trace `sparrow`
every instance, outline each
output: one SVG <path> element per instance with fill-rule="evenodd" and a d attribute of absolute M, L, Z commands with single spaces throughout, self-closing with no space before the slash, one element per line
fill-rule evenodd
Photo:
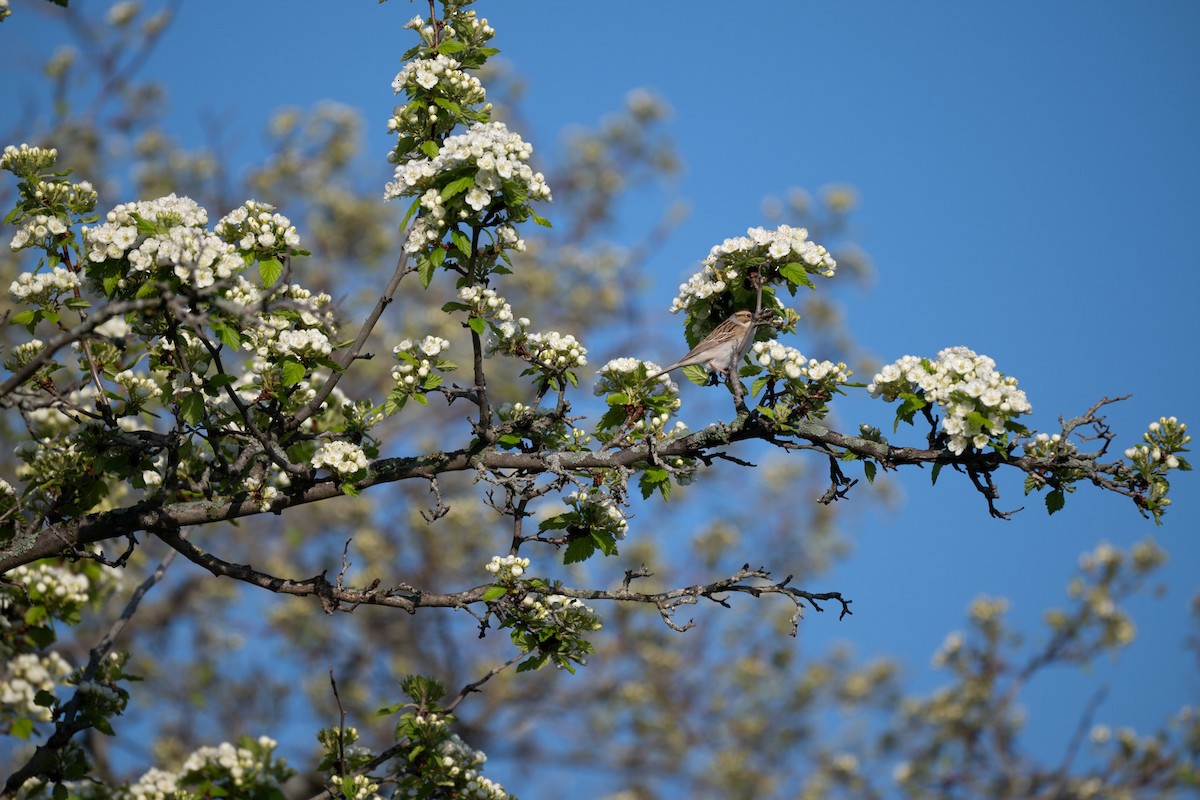
<path fill-rule="evenodd" d="M 652 380 L 677 368 L 690 365 L 703 365 L 710 373 L 715 372 L 728 378 L 731 368 L 735 368 L 749 347 L 756 326 L 753 313 L 748 310 L 739 310 L 719 325 L 680 360 L 652 375 L 648 376 L 647 380 Z"/>

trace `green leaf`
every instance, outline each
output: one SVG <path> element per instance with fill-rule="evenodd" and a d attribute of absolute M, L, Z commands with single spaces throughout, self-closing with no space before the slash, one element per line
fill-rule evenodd
<path fill-rule="evenodd" d="M 303 381 L 307 372 L 307 368 L 303 365 L 297 362 L 290 360 L 284 360 L 282 367 L 282 381 L 285 386 L 293 386 Z"/>
<path fill-rule="evenodd" d="M 552 228 L 552 223 L 547 219 L 530 210 L 530 215 L 534 222 L 540 226 L 548 228 Z"/>
<path fill-rule="evenodd" d="M 483 335 L 486 328 L 486 321 L 480 317 L 471 317 L 468 321 L 468 326 L 478 335 Z"/>
<path fill-rule="evenodd" d="M 400 229 L 402 230 L 406 229 L 410 220 L 420 207 L 420 198 L 418 198 L 413 201 L 405 215 L 400 225 Z"/>
<path fill-rule="evenodd" d="M 617 542 L 615 537 L 611 532 L 605 531 L 593 531 L 591 536 L 597 548 L 607 556 L 612 556 L 618 554 Z"/>
<path fill-rule="evenodd" d="M 407 402 L 409 395 L 402 390 L 396 389 L 391 392 L 383 404 L 383 411 L 385 415 L 391 416 L 403 409 Z"/>
<path fill-rule="evenodd" d="M 441 197 L 443 201 L 448 200 L 462 193 L 475 186 L 475 179 L 473 175 L 466 175 L 450 182 L 441 190 Z"/>
<path fill-rule="evenodd" d="M 682 368 L 683 375 L 691 382 L 697 385 L 704 386 L 710 384 L 710 377 L 708 372 L 700 365 L 689 365 Z"/>
<path fill-rule="evenodd" d="M 436 97 L 433 102 L 438 106 L 448 111 L 455 116 L 462 117 L 464 114 L 463 108 L 457 103 L 444 97 Z"/>
<path fill-rule="evenodd" d="M 516 672 L 518 673 L 537 670 L 544 664 L 547 659 L 547 655 L 538 655 L 521 662 L 517 667 Z"/>
<path fill-rule="evenodd" d="M 456 228 L 452 228 L 449 232 L 452 244 L 464 255 L 469 255 L 472 249 L 470 239 L 464 234 Z"/>
<path fill-rule="evenodd" d="M 865 475 L 869 483 L 873 483 L 877 472 L 877 467 L 875 463 L 871 461 L 864 461 L 863 463 Z"/>
<path fill-rule="evenodd" d="M 630 404 L 630 399 L 627 393 L 619 392 L 613 392 L 606 396 L 606 403 L 610 406 L 619 405 L 623 406 Z"/>
<path fill-rule="evenodd" d="M 418 264 L 418 274 L 423 288 L 428 288 L 431 283 L 435 271 L 435 267 L 428 257 L 421 257 Z"/>
<path fill-rule="evenodd" d="M 439 152 L 439 146 L 435 141 L 429 140 L 425 140 L 420 144 L 419 148 L 425 155 L 431 159 L 435 158 Z"/>
<path fill-rule="evenodd" d="M 190 392 L 180 401 L 180 414 L 184 421 L 190 424 L 195 424 L 204 418 L 205 412 L 205 405 L 203 396 L 198 392 Z"/>
<path fill-rule="evenodd" d="M 1052 515 L 1063 508 L 1065 504 L 1065 494 L 1061 488 L 1057 488 L 1048 493 L 1046 497 L 1046 505 L 1048 513 Z"/>
<path fill-rule="evenodd" d="M 787 264 L 780 268 L 780 275 L 791 284 L 797 286 L 805 286 L 811 289 L 816 288 L 803 265 L 797 262 L 793 262 Z"/>
<path fill-rule="evenodd" d="M 12 316 L 9 324 L 24 325 L 36 324 L 36 320 L 39 319 L 37 310 L 32 309 L 26 309 Z"/>
<path fill-rule="evenodd" d="M 79 310 L 89 308 L 91 305 L 89 301 L 85 298 L 79 297 L 70 297 L 63 304 L 68 308 L 74 310 Z"/>
<path fill-rule="evenodd" d="M 568 543 L 564 556 L 564 564 L 578 563 L 586 560 L 594 554 L 596 550 L 596 544 L 592 537 L 588 536 L 584 536 L 573 540 Z"/>
<path fill-rule="evenodd" d="M 639 487 L 642 493 L 643 499 L 647 499 L 655 490 L 659 491 L 665 501 L 670 499 L 671 486 L 669 473 L 661 467 L 654 467 L 646 470 L 639 480 Z"/>
<path fill-rule="evenodd" d="M 459 302 L 448 302 L 442 306 L 441 311 L 446 312 L 461 311 L 470 309 L 470 306 Z"/>
<path fill-rule="evenodd" d="M 21 717 L 14 721 L 8 729 L 8 734 L 22 740 L 26 740 L 30 738 L 34 731 L 34 724 L 32 719 L 25 717 Z"/>
<path fill-rule="evenodd" d="M 46 708 L 53 708 L 57 702 L 57 698 L 50 692 L 44 690 L 40 690 L 36 692 L 34 699 L 34 704 Z"/>
<path fill-rule="evenodd" d="M 553 516 L 541 521 L 538 527 L 539 531 L 554 530 L 561 530 L 565 529 L 578 520 L 577 515 L 573 512 Z"/>
<path fill-rule="evenodd" d="M 38 647 L 44 649 L 54 644 L 56 640 L 56 636 L 53 628 L 47 627 L 36 627 L 26 630 L 26 636 Z"/>
<path fill-rule="evenodd" d="M 430 262 L 434 268 L 440 267 L 444 263 L 446 256 L 445 248 L 438 246 L 431 251 L 429 258 Z"/>
<path fill-rule="evenodd" d="M 615 428 L 623 424 L 628 416 L 623 406 L 612 406 L 601 418 L 598 423 L 598 429 L 601 430 Z"/>
<path fill-rule="evenodd" d="M 449 55 L 459 52 L 466 49 L 467 45 L 460 40 L 454 39 L 446 39 L 436 48 L 436 52 L 440 54 Z"/>
<path fill-rule="evenodd" d="M 935 463 L 932 468 L 931 473 L 932 485 L 936 485 L 937 480 L 943 465 L 942 463 Z"/>
<path fill-rule="evenodd" d="M 240 349 L 241 343 L 241 337 L 238 331 L 230 326 L 220 322 L 213 322 L 212 327 L 217 336 L 224 345 L 235 350 Z"/>
<path fill-rule="evenodd" d="M 135 294 L 135 299 L 144 299 L 156 296 L 159 291 L 158 285 L 152 281 L 147 281 L 139 286 Z"/>
<path fill-rule="evenodd" d="M 268 259 L 259 261 L 259 274 L 261 282 L 264 287 L 268 287 L 272 285 L 279 279 L 283 272 L 283 265 L 281 261 L 275 258 Z"/>
<path fill-rule="evenodd" d="M 504 596 L 508 593 L 508 589 L 506 587 L 498 585 L 492 585 L 485 590 L 482 596 L 482 600 L 486 602 L 494 600 Z"/>

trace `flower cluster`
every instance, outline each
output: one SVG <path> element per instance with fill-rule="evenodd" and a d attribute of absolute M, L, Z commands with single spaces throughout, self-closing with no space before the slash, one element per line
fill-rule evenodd
<path fill-rule="evenodd" d="M 1032 410 L 1024 392 L 1016 388 L 1017 380 L 998 372 L 992 359 L 960 346 L 939 351 L 936 362 L 909 355 L 883 367 L 867 388 L 872 395 L 890 402 L 900 398 L 905 401 L 898 412 L 898 417 L 910 421 L 915 411 L 931 403 L 941 406 L 945 415 L 941 422 L 942 429 L 949 437 L 948 450 L 961 455 L 970 445 L 980 450 L 990 443 L 998 444 L 1007 431 L 1021 429 L 1013 419 Z"/>
<path fill-rule="evenodd" d="M 59 216 L 51 216 L 44 214 L 39 214 L 28 219 L 14 235 L 10 243 L 10 250 L 18 251 L 26 247 L 38 246 L 44 249 L 54 247 L 58 238 L 66 234 L 69 228 L 69 220 Z"/>
<path fill-rule="evenodd" d="M 609 409 L 599 422 L 598 432 L 619 428 L 622 432 L 618 436 L 634 433 L 643 434 L 649 432 L 660 438 L 686 433 L 687 426 L 677 420 L 673 429 L 666 429 L 671 417 L 682 405 L 678 386 L 664 373 L 651 382 L 647 382 L 647 376 L 661 371 L 661 367 L 654 362 L 624 357 L 610 360 L 597 371 L 597 381 L 593 390 L 595 394 L 605 396 Z M 606 441 L 612 441 L 611 435 L 603 434 L 598 437 Z"/>
<path fill-rule="evenodd" d="M 264 293 L 239 274 L 225 293 L 225 298 L 253 313 L 252 322 L 244 327 L 240 335 L 242 349 L 255 354 L 254 371 L 260 375 L 270 370 L 272 359 L 286 358 L 310 365 L 319 364 L 332 353 L 330 336 L 337 332 L 331 309 L 332 297 L 325 293 L 314 294 L 304 287 L 294 284 L 280 286 L 271 293 L 271 307 L 264 311 Z"/>
<path fill-rule="evenodd" d="M 530 565 L 530 559 L 513 555 L 493 556 L 490 562 L 485 565 L 485 569 L 503 583 L 509 583 L 519 578 Z"/>
<path fill-rule="evenodd" d="M 22 586 L 24 595 L 32 603 L 45 606 L 57 617 L 66 617 L 70 609 L 79 607 L 89 601 L 91 582 L 87 576 L 56 565 L 45 563 L 38 563 L 30 565 L 22 565 L 14 568 L 5 575 L 6 580 Z"/>
<path fill-rule="evenodd" d="M 425 392 L 434 390 L 443 383 L 442 373 L 454 370 L 458 366 L 453 362 L 439 357 L 449 346 L 449 341 L 435 335 L 427 335 L 421 340 L 403 339 L 393 350 L 393 354 L 399 363 L 393 367 L 391 373 L 396 385 L 384 406 L 384 412 L 388 414 L 395 413 L 411 398 L 422 404 L 426 404 Z"/>
<path fill-rule="evenodd" d="M 85 681 L 78 684 L 77 691 L 77 696 L 86 706 L 91 711 L 108 716 L 122 713 L 126 707 L 128 696 L 108 685 L 94 681 Z"/>
<path fill-rule="evenodd" d="M 436 95 L 451 98 L 463 105 L 473 105 L 481 103 L 486 99 L 486 92 L 479 79 L 461 70 L 461 63 L 441 53 L 431 57 L 414 59 L 406 63 L 391 84 L 395 94 L 406 93 L 410 98 L 419 94 L 427 96 L 437 87 L 441 87 Z M 425 128 L 418 127 L 422 121 L 416 109 L 403 108 L 389 122 L 389 130 L 393 132 L 403 131 L 424 132 Z M 436 109 L 429 109 L 428 113 L 436 120 Z"/>
<path fill-rule="evenodd" d="M 19 146 L 7 145 L 0 157 L 0 169 L 10 172 L 19 177 L 26 178 L 36 176 L 46 171 L 55 164 L 58 154 L 57 149 L 51 148 L 31 147 L 24 143 Z"/>
<path fill-rule="evenodd" d="M 155 200 L 120 204 L 107 213 L 104 224 L 84 229 L 84 241 L 90 248 L 89 259 L 94 262 L 121 259 L 139 240 L 138 221 L 152 225 L 161 224 L 163 228 L 178 226 L 190 228 L 202 228 L 207 225 L 208 215 L 206 210 L 189 197 L 178 197 L 174 193 Z"/>
<path fill-rule="evenodd" d="M 42 340 L 35 338 L 15 346 L 3 363 L 5 369 L 14 372 L 28 364 L 44 350 L 45 345 Z"/>
<path fill-rule="evenodd" d="M 1153 465 L 1161 465 L 1162 471 L 1170 469 L 1190 469 L 1190 465 L 1175 454 L 1188 451 L 1185 445 L 1190 442 L 1191 436 L 1186 433 L 1187 426 L 1173 417 L 1161 417 L 1158 421 L 1150 423 L 1143 437 L 1145 443 L 1125 450 L 1124 455 L 1140 468 L 1153 470 Z"/>
<path fill-rule="evenodd" d="M 314 328 L 309 329 L 283 330 L 271 341 L 267 349 L 269 355 L 278 358 L 289 358 L 301 361 L 311 361 L 329 355 L 332 351 L 332 345 L 326 333 Z"/>
<path fill-rule="evenodd" d="M 486 18 L 478 19 L 475 11 L 458 8 L 445 17 L 440 31 L 443 37 L 451 37 L 471 46 L 478 46 L 491 39 L 495 33 L 495 29 L 491 27 Z M 402 27 L 417 31 L 426 45 L 432 47 L 436 45 L 438 31 L 421 16 L 414 16 Z"/>
<path fill-rule="evenodd" d="M 250 477 L 245 482 L 244 486 L 251 500 L 255 502 L 260 511 L 266 512 L 270 510 L 273 503 L 283 495 L 277 487 L 267 484 L 261 479 L 257 477 Z"/>
<path fill-rule="evenodd" d="M 512 628 L 511 639 L 520 650 L 531 655 L 518 669 L 526 670 L 539 668 L 549 660 L 558 668 L 574 673 L 574 664 L 586 665 L 588 656 L 596 650 L 585 635 L 602 628 L 602 622 L 597 614 L 580 600 L 556 593 L 532 592 L 524 595 L 517 604 L 500 604 L 499 609 L 503 627 Z M 532 584 L 540 591 L 547 588 L 544 582 L 536 581 Z"/>
<path fill-rule="evenodd" d="M 835 394 L 841 393 L 841 387 L 848 382 L 851 372 L 845 363 L 836 363 L 806 358 L 800 351 L 773 340 L 753 344 L 750 356 L 751 362 L 756 365 L 749 374 L 764 373 L 756 377 L 749 393 L 756 396 L 768 383 L 773 387 L 759 406 L 759 412 L 779 426 L 786 426 L 792 419 L 807 418 L 823 418 L 829 411 L 828 403 Z M 777 381 L 782 381 L 782 387 L 774 386 Z"/>
<path fill-rule="evenodd" d="M 523 597 L 522 604 L 535 620 L 555 619 L 561 621 L 568 617 L 572 618 L 569 627 L 575 630 L 599 630 L 602 626 L 602 621 L 595 611 L 578 599 L 558 594 L 537 596 L 530 594 Z"/>
<path fill-rule="evenodd" d="M 457 294 L 461 303 L 449 304 L 444 308 L 450 310 L 467 310 L 470 317 L 493 321 L 497 324 L 502 333 L 508 336 L 514 335 L 518 329 L 513 325 L 514 317 L 510 304 L 492 288 L 473 285 L 460 287 Z M 522 319 L 519 324 L 523 327 L 529 324 L 528 319 Z"/>
<path fill-rule="evenodd" d="M 202 289 L 212 286 L 218 279 L 227 279 L 244 266 L 242 259 L 236 254 L 234 247 L 206 230 L 176 226 L 161 234 L 148 238 L 128 253 L 128 261 L 134 272 L 153 276 L 159 267 L 169 267 L 171 272 L 181 283 Z"/>
<path fill-rule="evenodd" d="M 531 357 L 540 365 L 552 371 L 560 372 L 587 365 L 586 350 L 571 334 L 563 335 L 554 330 L 546 333 L 530 333 L 525 338 L 525 344 Z"/>
<path fill-rule="evenodd" d="M 256 740 L 244 736 L 236 745 L 225 742 L 216 747 L 201 747 L 187 758 L 180 770 L 177 782 L 183 786 L 206 786 L 210 783 L 223 789 L 222 796 L 246 797 L 270 790 L 276 789 L 293 774 L 284 759 L 273 756 L 278 743 L 263 735 Z M 157 782 L 168 784 L 168 780 L 160 778 Z"/>
<path fill-rule="evenodd" d="M 774 378 L 789 380 L 799 380 L 803 377 L 808 361 L 804 355 L 798 350 L 775 341 L 755 342 L 752 348 L 752 359 L 766 369 L 768 375 Z"/>
<path fill-rule="evenodd" d="M 582 490 L 574 491 L 565 498 L 565 502 L 574 508 L 580 517 L 594 532 L 598 530 L 608 531 L 618 540 L 624 539 L 628 528 L 628 523 L 617 503 L 611 495 L 599 487 L 589 487 Z"/>
<path fill-rule="evenodd" d="M 260 260 L 271 258 L 291 253 L 299 246 L 300 240 L 297 230 L 287 217 L 275 212 L 275 207 L 249 199 L 240 207 L 223 217 L 214 228 L 215 235 L 242 251 L 252 253 Z"/>
<path fill-rule="evenodd" d="M 755 267 L 768 282 L 780 278 L 793 285 L 809 282 L 805 273 L 831 277 L 836 269 L 836 262 L 825 248 L 809 240 L 807 229 L 782 225 L 773 231 L 759 227 L 749 229 L 746 236 L 730 238 L 713 247 L 707 257 L 702 261 L 703 269 L 679 287 L 679 293 L 673 301 L 670 311 L 676 313 L 692 308 L 697 302 L 724 293 L 736 281 L 745 277 L 750 267 Z"/>
<path fill-rule="evenodd" d="M 1038 434 L 1032 439 L 1021 444 L 1026 454 L 1041 459 L 1046 459 L 1072 455 L 1078 451 L 1076 445 L 1058 433 L 1050 434 L 1042 432 Z"/>
<path fill-rule="evenodd" d="M 505 402 L 495 411 L 502 425 L 497 439 L 498 445 L 528 452 L 550 450 L 580 450 L 585 448 L 592 439 L 587 431 L 573 426 L 553 410 L 527 406 L 521 402 L 511 403 Z"/>
<path fill-rule="evenodd" d="M 114 381 L 125 390 L 131 404 L 140 405 L 150 399 L 159 398 L 162 394 L 162 390 L 155 380 L 146 376 L 138 375 L 127 369 L 114 376 Z"/>
<path fill-rule="evenodd" d="M 414 17 L 405 27 L 418 31 L 424 43 L 421 55 L 408 62 L 392 82 L 394 93 L 407 95 L 409 102 L 395 111 L 388 123 L 388 129 L 400 137 L 391 158 L 401 160 L 413 149 L 416 142 L 437 138 L 463 120 L 479 122 L 486 120 L 492 106 L 485 103 L 486 93 L 480 81 L 464 70 L 479 68 L 487 56 L 497 51 L 482 47 L 496 33 L 486 19 L 478 20 L 474 11 L 450 10 L 436 29 L 420 17 Z M 456 58 L 451 58 L 445 51 L 452 41 Z"/>
<path fill-rule="evenodd" d="M 61 266 L 56 266 L 50 272 L 36 273 L 25 272 L 19 275 L 17 279 L 10 284 L 9 291 L 10 295 L 15 301 L 33 306 L 51 307 L 57 304 L 60 295 L 74 292 L 81 284 L 79 276 L 73 272 Z"/>
<path fill-rule="evenodd" d="M 652 361 L 646 361 L 629 357 L 620 357 L 609 360 L 597 370 L 597 382 L 593 390 L 595 395 L 600 396 L 616 392 L 624 392 L 635 387 L 640 383 L 644 384 L 647 376 L 661 371 L 663 367 Z M 656 378 L 654 383 L 648 387 L 648 391 L 663 395 L 677 396 L 678 388 L 665 372 Z"/>
<path fill-rule="evenodd" d="M 107 214 L 105 223 L 93 228 L 83 227 L 83 241 L 88 250 L 88 274 L 99 291 L 112 296 L 132 296 L 141 285 L 150 281 L 171 280 L 197 288 L 206 288 L 241 271 L 245 264 L 233 245 L 205 229 L 208 213 L 192 199 L 172 194 L 159 199 L 119 205 Z"/>
<path fill-rule="evenodd" d="M 397 165 L 393 181 L 385 187 L 385 199 L 407 196 L 423 196 L 423 201 L 434 212 L 424 216 L 415 224 L 406 244 L 409 253 L 421 252 L 434 242 L 440 241 L 446 232 L 446 213 L 434 210 L 441 203 L 432 196 L 425 198 L 430 189 L 437 189 L 442 201 L 453 200 L 460 219 L 483 219 L 495 206 L 506 203 L 505 197 L 517 196 L 529 200 L 551 200 L 551 193 L 542 173 L 533 171 L 527 164 L 533 148 L 517 134 L 509 131 L 503 123 L 475 123 L 466 133 L 446 138 L 435 157 L 409 160 Z M 443 186 L 445 176 L 452 173 L 458 177 L 451 186 Z"/>
<path fill-rule="evenodd" d="M 311 459 L 311 464 L 314 469 L 327 468 L 340 478 L 349 478 L 367 469 L 369 462 L 362 448 L 356 445 L 343 441 L 325 442 Z"/>
<path fill-rule="evenodd" d="M 447 795 L 475 800 L 509 800 L 510 796 L 505 791 L 502 785 L 482 775 L 481 770 L 487 759 L 486 754 L 469 746 L 456 734 L 449 732 L 449 723 L 454 717 L 433 713 L 414 715 L 408 726 L 413 730 L 410 736 L 419 746 L 432 745 L 427 755 L 421 752 L 422 774 L 411 777 L 420 781 L 420 789 L 435 786 L 452 788 L 452 793 Z M 409 760 L 418 761 L 415 752 Z"/>
<path fill-rule="evenodd" d="M 45 656 L 29 653 L 12 656 L 0 670 L 0 707 L 10 709 L 18 715 L 30 717 L 36 721 L 47 722 L 52 719 L 52 709 L 36 703 L 36 695 L 41 691 L 53 693 L 60 681 L 72 672 L 72 668 L 56 651 L 50 651 Z"/>

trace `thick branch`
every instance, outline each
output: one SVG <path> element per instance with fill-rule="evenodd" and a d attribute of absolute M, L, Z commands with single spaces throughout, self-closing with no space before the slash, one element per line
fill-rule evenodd
<path fill-rule="evenodd" d="M 762 440 L 789 449 L 804 448 L 838 456 L 847 451 L 862 459 L 872 459 L 892 470 L 904 465 L 944 464 L 987 473 L 1005 465 L 1032 474 L 1048 466 L 1032 456 L 1006 457 L 995 452 L 954 454 L 944 450 L 894 447 L 882 442 L 844 435 L 813 422 L 795 423 L 788 438 L 744 416 L 730 423 L 716 423 L 687 436 L 655 444 L 658 457 L 711 458 L 710 451 L 743 440 Z M 176 503 L 165 505 L 145 501 L 129 507 L 88 515 L 80 519 L 60 522 L 38 531 L 22 531 L 0 548 L 0 573 L 45 557 L 76 551 L 81 546 L 140 531 L 171 530 L 265 513 L 254 500 L 248 498 Z M 644 442 L 615 452 L 553 452 L 523 453 L 489 450 L 474 452 L 466 449 L 413 457 L 381 459 L 372 464 L 369 476 L 357 484 L 358 489 L 415 478 L 428 480 L 442 473 L 471 470 L 521 470 L 528 474 L 594 469 L 631 468 L 650 459 L 649 447 Z M 1070 458 L 1056 457 L 1054 466 L 1075 469 L 1101 488 L 1128 494 L 1120 479 L 1124 468 L 1120 463 L 1100 464 L 1093 455 L 1081 454 Z M 342 491 L 338 480 L 327 480 L 295 489 L 273 504 L 274 511 L 340 496 Z"/>

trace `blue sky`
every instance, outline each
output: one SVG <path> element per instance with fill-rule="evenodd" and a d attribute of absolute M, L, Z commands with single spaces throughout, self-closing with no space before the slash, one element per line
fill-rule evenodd
<path fill-rule="evenodd" d="M 529 82 L 525 108 L 535 149 L 554 149 L 561 128 L 596 122 L 636 86 L 651 87 L 675 109 L 669 125 L 687 169 L 667 195 L 688 201 L 692 213 L 650 263 L 646 308 L 666 310 L 678 284 L 715 243 L 763 222 L 761 200 L 791 188 L 851 183 L 862 198 L 854 229 L 879 273 L 871 292 L 852 295 L 847 318 L 863 344 L 886 361 L 962 343 L 990 356 L 1030 394 L 1034 427 L 1052 430 L 1058 415 L 1075 416 L 1100 397 L 1134 393 L 1108 415 L 1127 446 L 1162 413 L 1200 425 L 1194 351 L 1200 259 L 1194 241 L 1200 212 L 1200 3 L 1180 2 L 933 3 L 929 2 L 573 3 L 525 0 L 476 6 L 498 31 L 495 43 Z M 897 512 L 869 517 L 858 534 L 856 555 L 827 580 L 856 599 L 856 617 L 844 623 L 811 614 L 804 633 L 817 643 L 844 637 L 862 654 L 900 653 L 918 686 L 930 688 L 941 680 L 927 669 L 930 655 L 978 593 L 1010 596 L 1014 618 L 1033 626 L 1044 607 L 1060 601 L 1079 554 L 1103 538 L 1123 546 L 1152 533 L 1171 555 L 1168 594 L 1133 605 L 1140 640 L 1115 663 L 1098 665 L 1093 675 L 1112 688 L 1097 720 L 1149 728 L 1200 694 L 1195 661 L 1182 649 L 1200 560 L 1200 489 L 1193 474 L 1176 478 L 1175 506 L 1160 529 L 1139 518 L 1129 502 L 1083 487 L 1051 521 L 1034 497 L 1012 522 L 993 521 L 967 482 L 945 475 L 934 491 L 925 472 L 902 480 L 906 500 Z M 188 146 L 204 144 L 198 122 L 203 111 L 233 120 L 241 168 L 254 164 L 265 123 L 275 108 L 332 99 L 359 109 L 369 122 L 368 147 L 382 159 L 390 144 L 383 127 L 394 101 L 389 85 L 412 38 L 399 28 L 423 3 L 239 3 L 189 3 L 147 67 L 170 88 L 169 132 Z M 1033 745 L 1054 748 L 1071 730 L 1092 689 L 1062 681 L 1030 694 Z M 1 65 L 36 49 L 37 21 L 15 17 L 4 25 Z M 644 233 L 637 219 L 655 214 L 664 198 L 657 193 L 625 209 L 629 237 Z M 889 407 L 855 402 L 846 416 L 890 429 Z M 1018 480 L 1002 483 L 1006 508 L 1023 504 Z M 11 119 L 22 97 L 0 97 L 0 120 Z"/>

